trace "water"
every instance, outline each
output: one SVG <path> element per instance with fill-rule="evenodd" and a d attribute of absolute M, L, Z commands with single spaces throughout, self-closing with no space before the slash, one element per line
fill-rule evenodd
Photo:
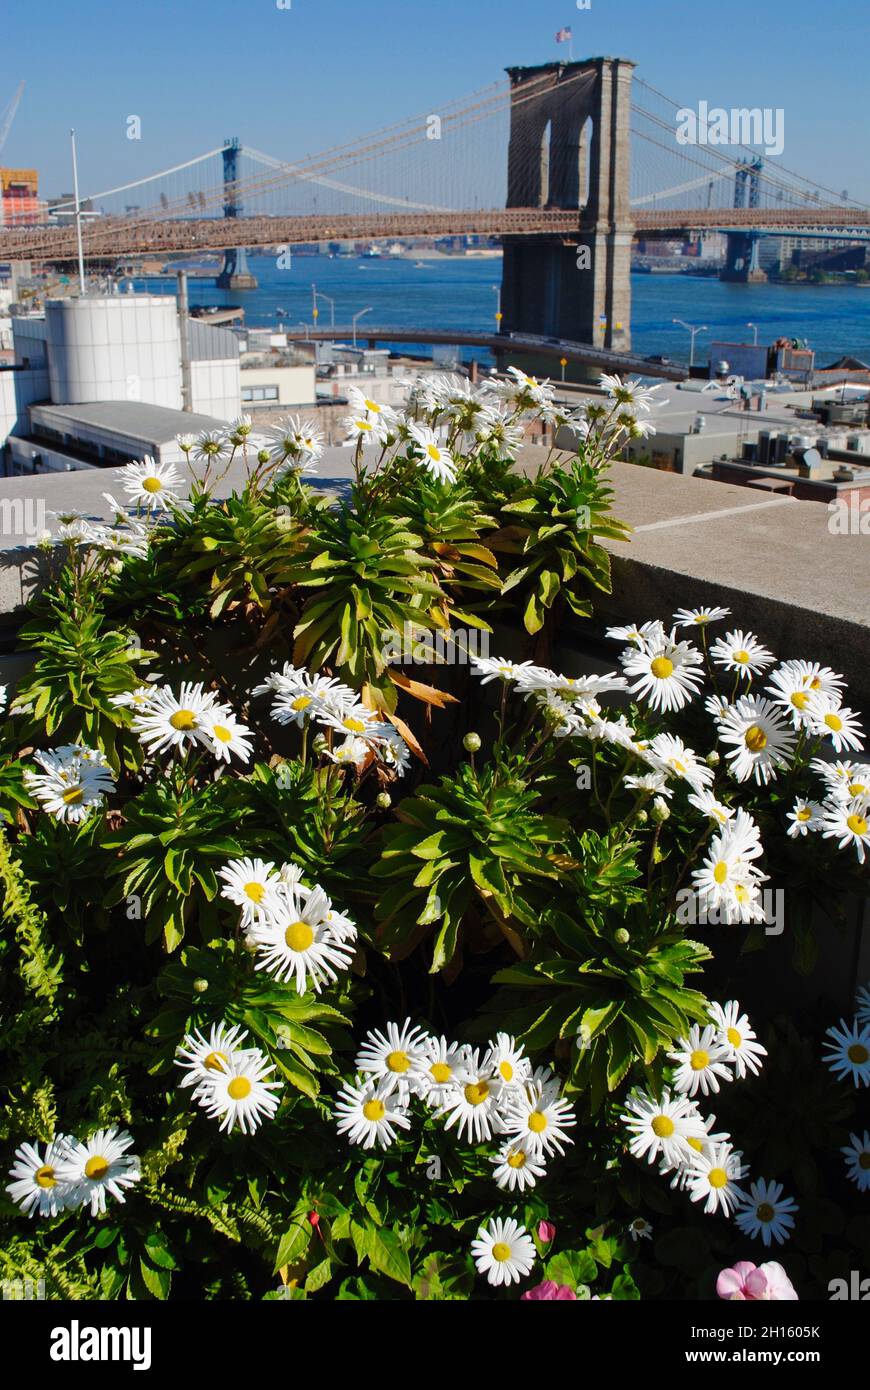
<path fill-rule="evenodd" d="M 279 269 L 274 256 L 248 257 L 260 288 L 247 292 L 217 290 L 213 280 L 189 280 L 191 304 L 242 305 L 247 326 L 278 326 L 277 309 L 286 310 L 283 321 L 288 328 L 311 322 L 312 284 L 335 300 L 335 323 L 347 325 L 355 314 L 371 305 L 372 312 L 360 319 L 359 334 L 363 342 L 367 320 L 371 324 L 494 331 L 501 258 L 412 259 L 303 257 L 293 255 L 290 269 Z M 696 339 L 696 360 L 705 361 L 710 340 L 753 341 L 747 320 L 758 325 L 760 343 L 783 337 L 807 339 L 821 368 L 847 353 L 870 361 L 870 290 L 852 286 L 746 285 L 725 283 L 713 278 L 639 274 L 632 276 L 632 349 L 643 355 L 664 354 L 679 362 L 688 358 L 688 333 L 672 324 L 673 317 L 710 328 Z M 166 293 L 175 281 L 151 280 L 137 282 L 137 288 Z M 329 302 L 319 299 L 319 326 L 328 326 L 332 318 Z M 430 354 L 432 349 L 421 344 L 419 354 Z M 469 349 L 464 355 L 484 355 Z"/>

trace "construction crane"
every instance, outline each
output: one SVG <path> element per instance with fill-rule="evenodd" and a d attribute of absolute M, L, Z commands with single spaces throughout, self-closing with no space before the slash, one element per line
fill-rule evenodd
<path fill-rule="evenodd" d="M 14 96 L 11 101 L 0 124 L 0 151 L 2 151 L 14 120 L 26 83 L 23 79 L 19 84 Z"/>

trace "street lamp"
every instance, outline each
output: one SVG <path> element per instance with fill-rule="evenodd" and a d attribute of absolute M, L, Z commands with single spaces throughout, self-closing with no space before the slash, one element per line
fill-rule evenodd
<path fill-rule="evenodd" d="M 497 307 L 495 317 L 497 328 L 497 332 L 501 332 L 501 325 L 503 317 L 501 306 L 501 301 L 502 289 L 501 285 L 495 285 L 491 287 L 497 296 Z"/>
<path fill-rule="evenodd" d="M 304 329 L 305 336 L 305 340 L 308 341 L 310 340 L 310 326 L 307 322 L 299 320 L 297 325 Z"/>
<path fill-rule="evenodd" d="M 747 327 L 752 329 L 754 334 L 754 340 L 753 345 L 758 347 L 758 337 L 759 329 L 757 325 L 750 322 L 746 324 Z"/>
<path fill-rule="evenodd" d="M 327 301 L 330 306 L 331 320 L 331 328 L 335 329 L 335 300 L 322 291 L 317 291 L 316 287 L 312 286 L 315 296 L 315 310 L 316 308 L 316 302 L 318 297 Z"/>
<path fill-rule="evenodd" d="M 356 348 L 357 344 L 357 323 L 360 318 L 366 314 L 372 312 L 372 306 L 365 308 L 352 317 L 353 337 L 353 347 Z"/>
<path fill-rule="evenodd" d="M 672 323 L 682 327 L 691 333 L 690 359 L 689 364 L 690 368 L 694 366 L 694 358 L 695 338 L 698 333 L 703 331 L 707 331 L 707 325 L 694 326 L 678 318 L 673 318 Z"/>

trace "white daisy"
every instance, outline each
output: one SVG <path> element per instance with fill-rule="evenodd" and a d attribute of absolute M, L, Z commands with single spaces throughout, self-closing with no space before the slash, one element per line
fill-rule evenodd
<path fill-rule="evenodd" d="M 242 909 L 242 925 L 246 927 L 253 921 L 262 919 L 279 880 L 273 862 L 247 857 L 230 861 L 218 871 L 218 877 L 225 882 L 220 895 Z"/>
<path fill-rule="evenodd" d="M 713 838 L 701 868 L 692 873 L 693 886 L 704 914 L 715 913 L 719 921 L 728 924 L 763 921 L 764 913 L 760 901 L 760 885 L 768 878 L 751 862 L 763 853 L 756 824 L 747 813 L 739 809 L 724 828 Z"/>
<path fill-rule="evenodd" d="M 303 473 L 309 472 L 323 451 L 323 434 L 309 422 L 291 415 L 264 431 L 266 447 L 273 462 L 279 465 L 287 465 Z"/>
<path fill-rule="evenodd" d="M 769 684 L 766 688 L 772 700 L 788 714 L 796 728 L 805 727 L 810 722 L 808 709 L 812 693 L 809 687 L 809 663 L 793 661 L 783 663 L 770 673 Z"/>
<path fill-rule="evenodd" d="M 688 796 L 688 802 L 720 826 L 724 826 L 734 815 L 734 810 L 722 803 L 709 791 L 704 791 Z"/>
<path fill-rule="evenodd" d="M 202 683 L 183 682 L 177 697 L 169 684 L 154 690 L 151 701 L 144 711 L 134 716 L 132 727 L 151 754 L 167 751 L 183 753 L 192 745 L 213 746 L 209 730 L 209 720 L 217 703 L 215 694 L 205 692 Z"/>
<path fill-rule="evenodd" d="M 688 1038 L 679 1038 L 676 1049 L 666 1055 L 678 1064 L 674 1070 L 672 1083 L 676 1090 L 694 1097 L 700 1091 L 705 1096 L 720 1091 L 719 1079 L 730 1081 L 734 1079 L 726 1060 L 726 1050 L 718 1039 L 713 1025 L 702 1028 L 697 1023 L 690 1026 Z"/>
<path fill-rule="evenodd" d="M 670 799 L 673 795 L 673 789 L 668 783 L 664 772 L 658 771 L 652 771 L 646 774 L 636 775 L 626 775 L 623 779 L 624 785 L 631 790 L 641 792 L 647 795 L 659 795 Z"/>
<path fill-rule="evenodd" d="M 446 1117 L 445 1130 L 457 1125 L 457 1134 L 461 1139 L 464 1133 L 468 1142 L 479 1143 L 505 1131 L 499 1103 L 503 1084 L 493 1067 L 481 1062 L 478 1050 L 467 1052 L 461 1066 L 456 1072 L 455 1085 L 449 1092 L 437 1112 L 438 1117 Z"/>
<path fill-rule="evenodd" d="M 488 1159 L 494 1166 L 493 1176 L 500 1189 L 510 1192 L 522 1191 L 535 1186 L 537 1180 L 547 1175 L 542 1154 L 523 1139 L 513 1138 L 503 1143 L 495 1156 Z"/>
<path fill-rule="evenodd" d="M 440 482 L 455 483 L 457 475 L 456 462 L 440 441 L 435 431 L 416 424 L 410 424 L 409 431 L 424 468 L 431 476 Z"/>
<path fill-rule="evenodd" d="M 297 992 L 301 996 L 309 986 L 318 994 L 324 984 L 336 982 L 339 971 L 348 970 L 354 954 L 356 933 L 348 919 L 343 918 L 344 928 L 338 932 L 330 918 L 332 903 L 322 888 L 303 889 L 300 885 L 278 881 L 266 906 L 265 916 L 251 923 L 249 937 L 259 956 L 254 968 L 267 971 L 279 981 L 295 980 Z"/>
<path fill-rule="evenodd" d="M 49 752 L 36 751 L 33 757 L 43 770 L 40 774 L 26 768 L 23 777 L 24 782 L 48 812 L 59 821 L 77 823 L 86 819 L 94 808 L 103 804 L 107 795 L 114 791 L 115 783 L 110 770 L 103 760 L 101 753 L 78 746 L 66 746 Z"/>
<path fill-rule="evenodd" d="M 397 412 L 391 407 L 376 401 L 354 386 L 348 386 L 347 395 L 353 414 L 358 417 L 369 418 L 387 428 L 392 427 L 397 421 Z"/>
<path fill-rule="evenodd" d="M 730 1000 L 724 1005 L 714 1002 L 708 1005 L 708 1014 L 717 1029 L 717 1040 L 725 1050 L 726 1061 L 733 1066 L 737 1079 L 743 1079 L 749 1072 L 759 1074 L 762 1064 L 760 1059 L 767 1056 L 767 1051 L 759 1042 L 746 1014 L 741 1012 L 738 1000 Z"/>
<path fill-rule="evenodd" d="M 863 864 L 865 859 L 865 847 L 870 848 L 870 799 L 864 796 L 841 802 L 830 801 L 825 803 L 822 809 L 821 830 L 824 838 L 836 838 L 840 850 L 854 844 L 859 864 Z"/>
<path fill-rule="evenodd" d="M 374 726 L 380 726 L 380 721 L 376 712 L 358 701 L 348 706 L 334 710 L 325 705 L 315 713 L 315 718 L 325 726 L 333 728 L 344 735 L 361 736 Z"/>
<path fill-rule="evenodd" d="M 155 685 L 142 685 L 133 690 L 109 697 L 109 702 L 119 708 L 128 708 L 138 711 L 142 711 L 148 707 L 155 692 Z"/>
<path fill-rule="evenodd" d="M 627 677 L 635 679 L 630 691 L 647 699 L 651 707 L 666 712 L 680 710 L 691 701 L 703 681 L 702 654 L 687 642 L 677 642 L 672 634 L 665 634 L 654 641 L 648 639 L 642 649 L 628 648 L 619 656 Z"/>
<path fill-rule="evenodd" d="M 12 1182 L 5 1186 L 10 1198 L 28 1216 L 54 1217 L 65 1210 L 79 1205 L 81 1199 L 78 1187 L 58 1179 L 57 1167 L 71 1141 L 64 1136 L 59 1136 L 45 1145 L 44 1153 L 40 1153 L 38 1146 L 24 1143 L 15 1150 L 15 1162 L 9 1172 Z"/>
<path fill-rule="evenodd" d="M 690 1162 L 687 1185 L 691 1201 L 705 1201 L 704 1211 L 709 1214 L 720 1210 L 728 1217 L 744 1199 L 745 1194 L 738 1184 L 749 1170 L 741 1163 L 742 1155 L 733 1149 L 729 1143 L 710 1144 L 703 1153 L 693 1152 Z"/>
<path fill-rule="evenodd" d="M 501 1080 L 503 1088 L 502 1095 L 505 1095 L 505 1088 L 520 1087 L 530 1079 L 532 1068 L 522 1049 L 508 1033 L 499 1032 L 490 1044 L 484 1060 L 484 1069 L 492 1068 Z"/>
<path fill-rule="evenodd" d="M 774 703 L 763 697 L 743 696 L 720 718 L 719 739 L 732 747 L 726 756 L 731 766 L 731 771 L 739 782 L 753 778 L 760 785 L 775 780 L 779 771 L 787 769 L 794 754 L 796 741 L 794 730 L 788 725 Z"/>
<path fill-rule="evenodd" d="M 791 1197 L 783 1197 L 783 1184 L 760 1179 L 750 1184 L 749 1193 L 735 1216 L 736 1224 L 745 1235 L 752 1237 L 760 1236 L 766 1248 L 774 1241 L 781 1245 L 788 1239 L 795 1223 L 793 1213 L 798 1210 L 798 1205 Z"/>
<path fill-rule="evenodd" d="M 813 693 L 808 708 L 810 728 L 813 733 L 828 738 L 838 753 L 844 750 L 862 751 L 864 747 L 864 730 L 857 715 L 851 710 L 842 706 L 840 696 L 820 693 Z"/>
<path fill-rule="evenodd" d="M 424 1029 L 411 1023 L 407 1017 L 402 1024 L 387 1022 L 385 1032 L 371 1029 L 353 1064 L 358 1072 L 371 1076 L 384 1084 L 386 1095 L 397 1089 L 403 1094 L 407 1094 L 412 1079 L 425 1059 L 428 1036 Z"/>
<path fill-rule="evenodd" d="M 636 378 L 624 380 L 618 375 L 604 373 L 600 376 L 599 384 L 609 397 L 618 404 L 630 406 L 636 410 L 647 412 L 655 405 L 661 404 L 655 398 L 655 393 L 662 389 L 661 384 L 651 387 L 645 386 Z"/>
<path fill-rule="evenodd" d="M 844 801 L 854 797 L 870 796 L 870 764 L 859 763 L 849 760 L 836 760 L 830 762 L 823 758 L 816 758 L 811 761 L 810 766 L 825 782 L 827 796 Z"/>
<path fill-rule="evenodd" d="M 443 1036 L 427 1036 L 413 1051 L 409 1086 L 413 1093 L 421 1097 L 429 1107 L 436 1108 L 442 1104 L 455 1085 L 456 1074 L 466 1060 L 468 1048 L 449 1040 Z"/>
<path fill-rule="evenodd" d="M 632 1154 L 638 1158 L 646 1157 L 650 1164 L 662 1158 L 673 1167 L 683 1163 L 692 1152 L 688 1141 L 692 1137 L 703 1140 L 706 1136 L 706 1130 L 689 1098 L 684 1095 L 672 1096 L 666 1088 L 659 1100 L 642 1091 L 635 1091 L 626 1099 L 626 1112 L 620 1117 L 633 1136 L 629 1147 Z"/>
<path fill-rule="evenodd" d="M 858 1134 L 850 1134 L 850 1144 L 842 1148 L 841 1152 L 846 1157 L 846 1169 L 848 1178 L 858 1186 L 859 1191 L 870 1191 L 870 1132 L 865 1130 L 862 1137 Z"/>
<path fill-rule="evenodd" d="M 192 449 L 193 456 L 200 462 L 217 462 L 229 458 L 233 450 L 225 432 L 204 430 L 196 437 Z"/>
<path fill-rule="evenodd" d="M 676 626 L 683 627 L 705 626 L 711 622 L 718 621 L 728 616 L 731 610 L 723 607 L 702 607 L 695 609 L 679 609 L 673 616 L 673 620 Z"/>
<path fill-rule="evenodd" d="M 825 1034 L 833 1040 L 825 1045 L 827 1051 L 823 1058 L 826 1065 L 841 1079 L 851 1079 L 856 1087 L 863 1085 L 870 1086 L 870 1024 L 862 1024 L 856 1019 L 849 1025 L 841 1018 L 839 1028 L 834 1026 L 827 1029 Z"/>
<path fill-rule="evenodd" d="M 536 1258 L 534 1243 L 524 1227 L 511 1218 L 491 1218 L 487 1224 L 479 1229 L 477 1237 L 471 1244 L 471 1250 L 478 1272 L 486 1275 L 489 1283 L 494 1286 L 511 1285 L 530 1273 Z"/>
<path fill-rule="evenodd" d="M 856 1017 L 859 1022 L 870 1025 L 870 984 L 864 984 L 857 989 L 855 999 Z"/>
<path fill-rule="evenodd" d="M 638 1242 L 643 1239 L 652 1239 L 653 1226 L 644 1217 L 638 1217 L 631 1221 L 628 1228 L 629 1235 L 633 1241 Z"/>
<path fill-rule="evenodd" d="M 216 705 L 203 716 L 204 728 L 211 741 L 212 750 L 219 759 L 228 763 L 232 753 L 243 763 L 249 762 L 252 750 L 251 741 L 253 736 L 250 729 L 238 722 L 227 706 Z"/>
<path fill-rule="evenodd" d="M 407 1130 L 411 1124 L 406 1112 L 406 1093 L 392 1089 L 387 1078 L 374 1076 L 364 1077 L 356 1076 L 355 1083 L 344 1082 L 335 1105 L 338 1132 L 347 1134 L 349 1141 L 366 1149 L 372 1149 L 376 1144 L 385 1149 L 393 1143 L 397 1136 L 396 1130 Z"/>
<path fill-rule="evenodd" d="M 344 422 L 348 432 L 349 437 L 363 447 L 377 447 L 384 448 L 388 440 L 388 427 L 382 419 L 369 415 L 368 412 L 346 417 Z"/>
<path fill-rule="evenodd" d="M 481 678 L 481 685 L 485 685 L 490 681 L 495 679 L 519 681 L 525 672 L 530 669 L 534 672 L 540 669 L 533 666 L 531 662 L 517 663 L 505 658 L 491 657 L 481 657 L 470 653 L 469 658 L 473 674 Z"/>
<path fill-rule="evenodd" d="M 81 1203 L 90 1202 L 92 1217 L 105 1212 L 107 1193 L 123 1204 L 125 1190 L 141 1179 L 138 1156 L 127 1153 L 134 1141 L 129 1132 L 113 1127 L 97 1131 L 85 1141 L 70 1140 L 57 1160 L 56 1173 L 58 1180 L 80 1190 Z"/>
<path fill-rule="evenodd" d="M 753 675 L 763 673 L 775 660 L 773 654 L 764 647 L 752 633 L 745 633 L 741 630 L 732 630 L 723 638 L 718 639 L 710 646 L 710 654 L 715 664 L 731 672 L 735 672 L 742 678 L 751 681 Z"/>
<path fill-rule="evenodd" d="M 149 510 L 168 510 L 171 504 L 178 500 L 178 491 L 182 481 L 172 464 L 158 463 L 149 455 L 140 463 L 130 463 L 122 469 L 122 485 L 129 498 L 138 505 L 143 505 Z"/>
<path fill-rule="evenodd" d="M 819 803 L 806 800 L 798 797 L 787 817 L 789 824 L 787 833 L 790 838 L 805 837 L 808 833 L 818 831 L 822 827 L 823 808 Z"/>
<path fill-rule="evenodd" d="M 718 721 L 722 719 L 732 705 L 728 699 L 716 694 L 705 697 L 704 707 L 708 714 Z"/>
<path fill-rule="evenodd" d="M 638 648 L 646 649 L 650 646 L 654 647 L 666 639 L 666 630 L 660 620 L 650 620 L 640 625 L 612 626 L 605 630 L 606 636 L 614 640 L 629 642 Z"/>
<path fill-rule="evenodd" d="M 186 1073 L 179 1084 L 183 1087 L 194 1086 L 193 1098 L 198 1099 L 216 1073 L 229 1071 L 238 1059 L 254 1049 L 240 1046 L 248 1037 L 248 1032 L 237 1025 L 229 1027 L 223 1022 L 211 1025 L 207 1038 L 198 1028 L 184 1037 L 178 1047 L 175 1061 Z"/>
<path fill-rule="evenodd" d="M 696 794 L 701 793 L 713 780 L 713 771 L 679 737 L 665 733 L 655 736 L 649 743 L 647 758 L 656 766 L 660 766 L 688 783 Z"/>
<path fill-rule="evenodd" d="M 504 1102 L 503 1119 L 505 1132 L 523 1140 L 532 1152 L 550 1156 L 554 1153 L 564 1154 L 563 1145 L 574 1143 L 567 1131 L 577 1123 L 571 1104 L 561 1097 L 559 1083 L 555 1081 L 544 1084 L 531 1082 L 519 1091 L 511 1094 Z"/>
<path fill-rule="evenodd" d="M 245 1134 L 253 1134 L 265 1118 L 273 1118 L 281 1099 L 274 1092 L 280 1090 L 282 1082 L 266 1078 L 276 1069 L 257 1048 L 233 1055 L 225 1069 L 213 1071 L 196 1093 L 201 1104 L 210 1119 L 221 1119 L 220 1130 L 230 1133 L 237 1127 Z"/>

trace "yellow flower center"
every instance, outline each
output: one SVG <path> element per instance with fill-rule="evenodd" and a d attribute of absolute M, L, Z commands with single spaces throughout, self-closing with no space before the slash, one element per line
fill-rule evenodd
<path fill-rule="evenodd" d="M 734 884 L 734 892 L 736 900 L 742 904 L 748 902 L 750 898 L 750 892 L 747 886 L 741 883 Z"/>
<path fill-rule="evenodd" d="M 162 483 L 157 477 L 149 476 L 142 481 L 142 486 L 144 490 L 151 494 L 155 494 L 162 489 Z"/>
<path fill-rule="evenodd" d="M 87 1160 L 84 1170 L 86 1176 L 91 1179 L 99 1181 L 104 1178 L 110 1167 L 109 1161 L 103 1156 L 95 1155 Z"/>
<path fill-rule="evenodd" d="M 293 710 L 298 712 L 307 708 L 312 702 L 311 697 L 302 695 L 298 697 L 292 702 L 291 707 Z"/>
<path fill-rule="evenodd" d="M 720 1189 L 728 1185 L 728 1176 L 726 1170 L 720 1167 L 715 1167 L 710 1170 L 708 1177 L 709 1186 L 715 1189 Z"/>
<path fill-rule="evenodd" d="M 441 451 L 434 445 L 430 444 L 426 446 L 426 453 L 431 460 L 437 463 L 441 461 Z"/>
<path fill-rule="evenodd" d="M 196 727 L 197 721 L 195 713 L 188 709 L 179 709 L 170 717 L 169 722 L 173 729 L 180 731 L 189 731 Z"/>
<path fill-rule="evenodd" d="M 407 1054 L 402 1051 L 394 1051 L 389 1053 L 386 1059 L 386 1065 L 391 1072 L 398 1073 L 404 1073 L 410 1068 L 410 1060 Z"/>
<path fill-rule="evenodd" d="M 716 883 L 720 885 L 724 884 L 728 876 L 728 865 L 726 861 L 718 861 L 713 870 L 713 876 Z"/>
<path fill-rule="evenodd" d="M 357 420 L 356 422 L 357 428 L 361 431 L 369 431 L 373 428 L 370 423 L 364 420 Z"/>
<path fill-rule="evenodd" d="M 796 691 L 790 695 L 790 702 L 798 709 L 801 710 L 807 706 L 809 698 L 807 694 L 802 691 Z"/>
<path fill-rule="evenodd" d="M 525 1164 L 528 1158 L 523 1150 L 518 1150 L 509 1155 L 507 1162 L 508 1166 L 514 1169 L 521 1169 Z"/>
<path fill-rule="evenodd" d="M 726 1036 L 729 1042 L 733 1047 L 738 1048 L 742 1046 L 743 1039 L 739 1031 L 732 1027 L 729 1027 L 726 1032 Z"/>
<path fill-rule="evenodd" d="M 365 406 L 368 411 L 376 414 L 380 413 L 381 409 L 380 405 L 373 401 L 366 398 L 364 401 Z"/>
<path fill-rule="evenodd" d="M 810 821 L 812 817 L 812 813 L 811 809 L 807 807 L 804 807 L 799 809 L 796 816 L 797 821 L 803 823 Z"/>
<path fill-rule="evenodd" d="M 470 1105 L 476 1106 L 484 1103 L 489 1095 L 489 1085 L 483 1080 L 479 1080 L 465 1086 L 464 1090 L 465 1098 Z"/>
<path fill-rule="evenodd" d="M 381 1100 L 373 1099 L 366 1102 L 362 1107 L 364 1116 L 368 1121 L 376 1123 L 383 1119 L 385 1112 L 385 1105 Z"/>
<path fill-rule="evenodd" d="M 56 1185 L 55 1171 L 53 1167 L 49 1165 L 43 1165 L 34 1173 L 34 1181 L 40 1188 L 49 1189 Z"/>
<path fill-rule="evenodd" d="M 669 658 L 661 656 L 652 660 L 650 668 L 653 675 L 659 679 L 666 679 L 672 675 L 674 668 L 673 662 Z"/>
<path fill-rule="evenodd" d="M 212 725 L 212 733 L 220 742 L 227 743 L 231 742 L 233 737 L 232 731 L 225 726 L 219 725 Z"/>
<path fill-rule="evenodd" d="M 445 1062 L 436 1062 L 430 1068 L 430 1073 L 436 1083 L 441 1084 L 449 1082 L 452 1075 L 451 1068 Z"/>
<path fill-rule="evenodd" d="M 847 790 L 851 796 L 858 796 L 866 794 L 868 789 L 864 784 L 855 782 L 848 784 Z"/>
<path fill-rule="evenodd" d="M 261 903 L 265 896 L 265 888 L 263 884 L 252 881 L 245 884 L 244 889 L 244 893 L 250 900 L 256 904 Z"/>
<path fill-rule="evenodd" d="M 843 727 L 843 722 L 836 714 L 828 712 L 824 717 L 824 724 L 834 732 L 840 732 Z"/>
<path fill-rule="evenodd" d="M 763 1222 L 768 1223 L 774 1219 L 775 1215 L 774 1207 L 767 1203 L 760 1203 L 756 1209 L 756 1214 L 758 1219 Z"/>
<path fill-rule="evenodd" d="M 703 1140 L 697 1137 L 693 1136 L 692 1137 L 688 1137 L 687 1142 L 692 1149 L 698 1152 L 703 1152 Z"/>
<path fill-rule="evenodd" d="M 217 1071 L 223 1071 L 228 1059 L 225 1053 L 219 1051 L 215 1051 L 209 1053 L 204 1059 L 203 1064 L 206 1069 Z"/>
<path fill-rule="evenodd" d="M 531 1132 L 536 1133 L 542 1133 L 547 1127 L 547 1120 L 545 1115 L 539 1111 L 534 1111 L 529 1115 L 528 1122 L 528 1127 Z"/>
<path fill-rule="evenodd" d="M 347 717 L 343 722 L 343 727 L 353 733 L 360 733 L 364 731 L 367 723 L 355 717 Z"/>
<path fill-rule="evenodd" d="M 514 1074 L 514 1069 L 512 1065 L 509 1061 L 505 1060 L 500 1063 L 498 1069 L 502 1077 L 506 1082 L 510 1082 L 513 1078 Z"/>
<path fill-rule="evenodd" d="M 870 1057 L 870 1053 L 866 1047 L 861 1044 L 853 1044 L 848 1048 L 847 1055 L 849 1059 L 853 1064 L 862 1065 L 866 1063 Z"/>
<path fill-rule="evenodd" d="M 866 834 L 868 829 L 868 823 L 865 817 L 857 814 L 850 814 L 847 818 L 847 827 L 857 836 L 862 836 Z"/>
<path fill-rule="evenodd" d="M 870 1169 L 870 1151 L 865 1150 L 858 1156 L 858 1165 L 862 1170 L 866 1170 Z"/>
<path fill-rule="evenodd" d="M 675 1130 L 675 1126 L 673 1121 L 668 1115 L 660 1114 L 653 1118 L 651 1126 L 654 1134 L 660 1138 L 668 1138 L 672 1136 Z"/>
<path fill-rule="evenodd" d="M 81 787 L 70 787 L 62 793 L 62 801 L 67 805 L 79 802 L 83 799 L 83 792 Z"/>
<path fill-rule="evenodd" d="M 508 1244 L 501 1242 L 496 1242 L 492 1248 L 492 1255 L 495 1260 L 499 1262 L 505 1262 L 510 1258 L 511 1250 Z"/>
<path fill-rule="evenodd" d="M 818 677 L 814 677 L 809 683 L 810 689 L 817 691 L 821 688 L 821 681 Z"/>
<path fill-rule="evenodd" d="M 303 952 L 309 948 L 314 940 L 314 933 L 310 925 L 303 921 L 299 920 L 289 925 L 285 931 L 285 942 L 292 951 Z"/>
<path fill-rule="evenodd" d="M 751 660 L 749 653 L 744 649 L 742 649 L 733 653 L 733 657 L 734 661 L 743 664 L 748 664 Z"/>
<path fill-rule="evenodd" d="M 710 1063 L 710 1057 L 708 1052 L 702 1049 L 699 1049 L 692 1052 L 690 1058 L 690 1065 L 693 1070 L 697 1071 L 701 1071 L 707 1068 Z"/>
<path fill-rule="evenodd" d="M 242 1100 L 248 1097 L 252 1090 L 252 1083 L 247 1077 L 239 1076 L 232 1079 L 228 1085 L 227 1090 L 228 1094 L 233 1100 L 238 1101 Z"/>
<path fill-rule="evenodd" d="M 751 752 L 757 753 L 762 751 L 766 747 L 768 740 L 767 736 L 762 728 L 757 725 L 754 725 L 746 731 L 745 738 L 745 743 Z"/>

